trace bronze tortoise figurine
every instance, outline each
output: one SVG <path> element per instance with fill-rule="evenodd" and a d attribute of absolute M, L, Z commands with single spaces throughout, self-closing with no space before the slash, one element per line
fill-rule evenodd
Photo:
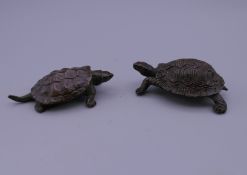
<path fill-rule="evenodd" d="M 113 77 L 113 74 L 107 71 L 96 70 L 92 71 L 89 66 L 82 66 L 84 67 L 64 68 L 60 70 L 56 70 L 45 76 L 41 79 L 31 88 L 31 92 L 24 96 L 19 97 L 12 95 L 7 96 L 13 100 L 19 102 L 23 102 L 34 101 L 36 102 L 35 107 L 36 112 L 44 112 L 48 107 L 53 106 L 59 104 L 68 102 L 83 95 L 87 96 L 85 102 L 88 107 L 95 107 L 96 103 L 95 99 L 96 91 L 94 86 L 100 84 L 109 80 Z"/>
<path fill-rule="evenodd" d="M 225 113 L 227 109 L 227 105 L 222 96 L 219 94 L 221 90 L 228 90 L 224 85 L 225 83 L 222 77 L 214 70 L 212 66 L 205 62 L 197 59 L 183 58 L 185 59 L 179 59 L 166 63 L 158 64 L 157 68 L 154 68 L 150 65 L 144 62 L 138 62 L 134 63 L 133 67 L 139 72 L 143 75 L 147 77 L 143 81 L 141 85 L 136 91 L 136 95 L 143 95 L 146 91 L 150 85 L 153 85 L 170 92 L 176 94 L 189 97 L 208 97 L 212 99 L 214 103 L 214 107 L 213 108 L 216 113 Z"/>

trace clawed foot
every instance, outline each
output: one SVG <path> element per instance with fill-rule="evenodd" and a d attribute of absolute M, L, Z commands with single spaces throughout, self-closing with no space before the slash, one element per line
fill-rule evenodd
<path fill-rule="evenodd" d="M 90 108 L 94 107 L 96 105 L 96 101 L 94 100 L 90 101 L 89 99 L 87 102 L 86 100 L 86 106 Z"/>
<path fill-rule="evenodd" d="M 144 90 L 141 88 L 137 88 L 136 90 L 136 94 L 139 96 L 140 96 L 145 94 L 145 90 Z"/>
<path fill-rule="evenodd" d="M 216 113 L 221 114 L 225 113 L 227 109 L 227 107 L 225 105 L 217 104 L 213 106 L 215 107 L 213 108 Z"/>

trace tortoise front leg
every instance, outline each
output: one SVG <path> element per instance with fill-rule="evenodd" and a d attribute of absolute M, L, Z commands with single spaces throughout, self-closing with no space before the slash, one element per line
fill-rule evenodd
<path fill-rule="evenodd" d="M 86 97 L 86 102 L 85 100 L 86 106 L 90 108 L 95 106 L 96 104 L 95 98 L 96 92 L 96 90 L 93 84 L 90 84 L 87 90 L 86 91 L 86 95 L 85 93 Z"/>
<path fill-rule="evenodd" d="M 216 94 L 209 97 L 215 102 L 213 103 L 215 103 L 213 107 L 214 111 L 219 114 L 225 113 L 227 109 L 227 105 L 225 101 L 222 96 L 218 93 L 219 94 Z"/>
<path fill-rule="evenodd" d="M 155 84 L 155 80 L 152 78 L 145 78 L 142 83 L 140 87 L 136 89 L 136 94 L 139 95 L 144 95 L 146 91 L 149 87 L 151 85 Z"/>

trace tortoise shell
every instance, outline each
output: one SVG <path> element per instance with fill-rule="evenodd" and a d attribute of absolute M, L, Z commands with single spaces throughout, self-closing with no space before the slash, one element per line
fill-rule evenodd
<path fill-rule="evenodd" d="M 223 89 L 225 83 L 222 77 L 218 74 L 216 72 L 211 65 L 203 61 L 195 59 L 179 59 L 167 63 L 163 63 L 159 64 L 156 70 L 156 77 L 158 86 L 161 88 L 176 94 L 192 97 L 209 96 L 217 93 Z"/>
<path fill-rule="evenodd" d="M 83 93 L 84 92 L 85 92 L 91 81 L 92 77 L 92 73 L 90 67 L 91 66 L 83 66 L 85 67 L 65 68 L 58 70 L 52 71 L 51 73 L 45 76 L 41 79 L 32 87 L 31 92 L 32 95 L 35 100 L 40 103 L 46 105 L 50 105 L 67 102 L 77 97 Z"/>

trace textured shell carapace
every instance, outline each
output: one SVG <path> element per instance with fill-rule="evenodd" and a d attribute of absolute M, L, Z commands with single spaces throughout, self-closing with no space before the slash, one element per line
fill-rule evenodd
<path fill-rule="evenodd" d="M 176 94 L 194 97 L 203 96 L 207 96 L 215 94 L 219 92 L 224 86 L 224 81 L 222 77 L 216 73 L 212 66 L 205 62 L 200 60 L 194 59 L 180 59 L 166 63 L 162 63 L 158 65 L 156 77 L 158 86 L 166 90 Z"/>
<path fill-rule="evenodd" d="M 47 105 L 66 102 L 67 101 L 69 101 L 78 96 L 86 90 L 90 83 L 92 78 L 92 73 L 90 67 L 91 66 L 82 66 L 84 67 L 65 68 L 58 70 L 53 71 L 49 74 L 45 76 L 36 83 L 31 90 L 32 95 L 35 99 L 37 101 L 43 104 L 47 104 Z"/>

